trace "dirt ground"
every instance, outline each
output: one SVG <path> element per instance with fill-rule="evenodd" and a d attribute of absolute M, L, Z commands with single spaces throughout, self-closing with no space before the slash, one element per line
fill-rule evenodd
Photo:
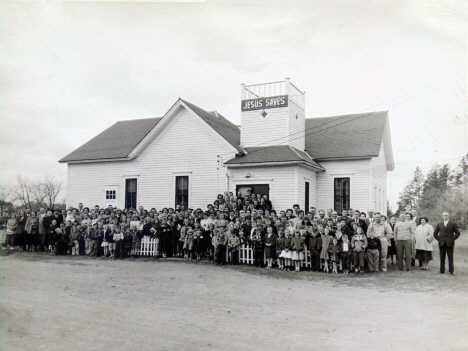
<path fill-rule="evenodd" d="M 217 267 L 207 262 L 143 259 L 112 260 L 83 257 L 53 257 L 43 254 L 21 253 L 0 257 L 0 350 L 192 350 L 468 350 L 468 232 L 457 241 L 455 264 L 458 275 L 438 275 L 438 249 L 435 248 L 431 271 L 400 272 L 392 266 L 388 273 L 358 277 L 307 272 L 296 273 L 242 266 Z"/>

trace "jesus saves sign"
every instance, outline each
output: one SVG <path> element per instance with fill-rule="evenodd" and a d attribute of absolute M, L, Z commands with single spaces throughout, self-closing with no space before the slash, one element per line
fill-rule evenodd
<path fill-rule="evenodd" d="M 272 108 L 287 107 L 288 105 L 288 95 L 283 95 L 279 96 L 259 98 L 257 99 L 242 100 L 242 104 L 241 107 L 242 111 L 246 111 L 264 109 Z"/>

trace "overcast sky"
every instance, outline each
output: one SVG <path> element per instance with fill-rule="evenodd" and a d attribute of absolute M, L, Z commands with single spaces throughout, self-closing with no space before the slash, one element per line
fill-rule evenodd
<path fill-rule="evenodd" d="M 58 160 L 119 120 L 161 116 L 181 97 L 208 110 L 217 110 L 236 124 L 240 124 L 240 85 L 282 80 L 286 77 L 306 93 L 306 117 L 328 116 L 368 111 L 389 110 L 394 155 L 396 168 L 388 174 L 388 197 L 394 209 L 399 193 L 419 164 L 425 174 L 435 162 L 457 165 L 460 158 L 468 152 L 468 119 L 465 71 L 468 66 L 466 59 L 466 18 L 461 8 L 463 1 L 326 1 L 297 2 L 275 1 L 249 1 L 193 3 L 0 2 L 0 155 L 2 183 L 8 183 L 18 175 L 34 178 L 47 174 L 66 179 L 66 165 L 58 164 Z"/>

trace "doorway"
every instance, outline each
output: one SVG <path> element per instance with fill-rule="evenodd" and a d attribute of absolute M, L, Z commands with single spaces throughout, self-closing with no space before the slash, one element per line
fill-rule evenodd
<path fill-rule="evenodd" d="M 270 189 L 269 184 L 243 184 L 241 185 L 236 185 L 236 194 L 237 196 L 240 192 L 242 197 L 253 194 L 267 195 L 269 200 L 271 200 L 270 198 L 269 191 Z"/>

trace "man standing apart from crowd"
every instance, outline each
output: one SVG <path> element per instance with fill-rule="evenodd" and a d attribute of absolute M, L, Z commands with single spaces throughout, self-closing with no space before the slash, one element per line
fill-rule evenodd
<path fill-rule="evenodd" d="M 395 224 L 395 239 L 397 254 L 398 267 L 401 272 L 403 269 L 403 255 L 405 255 L 406 268 L 407 272 L 411 270 L 411 258 L 412 238 L 415 234 L 414 231 L 414 227 L 413 223 L 411 219 L 411 214 L 408 214 L 408 219 L 406 213 L 402 211 L 400 213 L 400 221 Z"/>
<path fill-rule="evenodd" d="M 379 262 L 380 270 L 386 273 L 387 269 L 387 263 L 388 241 L 388 235 L 392 234 L 392 230 L 388 223 L 382 221 L 381 213 L 377 212 L 374 217 L 375 217 L 374 221 L 370 223 L 367 231 L 367 235 L 373 233 L 375 237 L 379 238 L 381 242 L 381 248 Z"/>
<path fill-rule="evenodd" d="M 449 272 L 453 275 L 455 275 L 454 268 L 453 255 L 455 243 L 455 240 L 459 238 L 460 232 L 456 224 L 449 219 L 449 214 L 446 210 L 443 214 L 444 220 L 437 225 L 434 231 L 434 238 L 439 242 L 440 258 L 440 274 L 445 274 L 445 260 L 446 254 L 448 257 Z"/>

